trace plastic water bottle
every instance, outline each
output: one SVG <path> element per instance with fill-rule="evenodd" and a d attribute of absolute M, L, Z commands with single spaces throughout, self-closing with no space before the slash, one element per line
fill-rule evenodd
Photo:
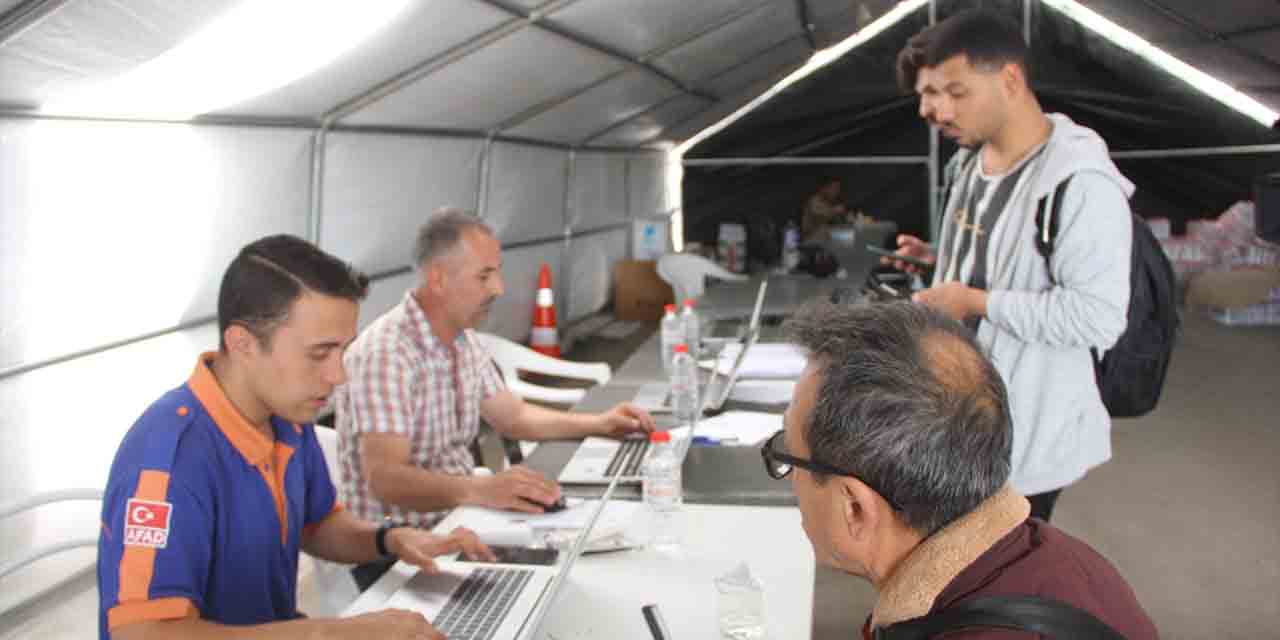
<path fill-rule="evenodd" d="M 783 242 L 783 267 L 788 272 L 794 272 L 797 268 L 799 264 L 799 242 L 800 240 L 798 227 L 793 219 L 788 219 L 784 229 Z"/>
<path fill-rule="evenodd" d="M 684 343 L 684 334 L 680 319 L 676 314 L 676 308 L 674 304 L 669 304 L 664 306 L 664 315 L 660 324 L 660 338 L 661 360 L 665 374 L 670 378 L 672 371 L 672 356 L 675 345 Z"/>
<path fill-rule="evenodd" d="M 699 404 L 698 375 L 696 363 L 690 354 L 686 344 L 677 344 L 674 348 L 670 378 L 670 387 L 673 413 L 679 427 L 692 427 L 698 417 Z"/>
<path fill-rule="evenodd" d="M 661 551 L 675 550 L 679 548 L 682 504 L 682 487 L 681 466 L 675 455 L 669 432 L 657 431 L 650 434 L 650 446 L 654 449 L 647 459 L 643 468 L 643 499 L 650 512 L 652 525 L 651 547 Z"/>
<path fill-rule="evenodd" d="M 699 358 L 701 339 L 701 330 L 700 319 L 695 310 L 695 300 L 685 298 L 683 311 L 680 317 L 682 326 L 683 342 L 688 347 L 688 351 L 695 361 Z"/>

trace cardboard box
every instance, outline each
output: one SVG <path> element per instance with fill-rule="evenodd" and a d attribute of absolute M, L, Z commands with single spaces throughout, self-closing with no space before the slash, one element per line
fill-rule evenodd
<path fill-rule="evenodd" d="M 657 275 L 655 261 L 630 260 L 617 262 L 613 269 L 614 315 L 619 320 L 658 320 L 662 318 L 664 305 L 673 303 L 674 295 L 672 288 Z"/>

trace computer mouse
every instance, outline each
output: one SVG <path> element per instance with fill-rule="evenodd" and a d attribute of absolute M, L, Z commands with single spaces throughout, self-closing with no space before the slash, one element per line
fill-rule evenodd
<path fill-rule="evenodd" d="M 568 506 L 568 504 L 564 498 L 562 494 L 555 502 L 548 504 L 539 503 L 538 500 L 532 500 L 528 498 L 522 498 L 527 502 L 543 508 L 543 513 L 555 513 L 558 511 L 564 511 Z"/>
<path fill-rule="evenodd" d="M 552 503 L 543 505 L 545 513 L 555 513 L 564 510 L 567 506 L 566 498 L 563 495 Z"/>

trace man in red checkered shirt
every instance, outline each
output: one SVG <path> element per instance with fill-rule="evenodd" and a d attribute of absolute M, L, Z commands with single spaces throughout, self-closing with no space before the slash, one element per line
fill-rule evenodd
<path fill-rule="evenodd" d="M 480 323 L 503 290 L 500 243 L 488 226 L 467 212 L 447 208 L 432 215 L 418 233 L 414 255 L 420 278 L 417 287 L 407 292 L 402 301 L 368 326 L 343 357 L 350 380 L 337 398 L 341 499 L 355 515 L 369 520 L 389 520 L 418 527 L 429 527 L 441 518 L 444 510 L 464 504 L 535 513 L 560 498 L 559 486 L 533 470 L 517 466 L 492 476 L 470 475 L 474 464 L 469 447 L 477 435 L 481 417 L 502 435 L 519 440 L 571 439 L 594 435 L 618 436 L 654 430 L 652 416 L 627 402 L 599 414 L 569 413 L 527 404 L 507 389 L 472 329 Z M 356 578 L 363 588 L 377 579 L 389 564 L 357 567 Z"/>

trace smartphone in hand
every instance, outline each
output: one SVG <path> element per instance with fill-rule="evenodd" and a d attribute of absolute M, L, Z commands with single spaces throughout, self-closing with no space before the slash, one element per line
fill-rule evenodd
<path fill-rule="evenodd" d="M 934 265 L 921 259 L 910 256 L 901 255 L 874 245 L 866 245 L 866 249 L 873 254 L 889 258 L 893 260 L 899 260 L 905 263 L 913 265 L 923 269 L 931 269 Z"/>

